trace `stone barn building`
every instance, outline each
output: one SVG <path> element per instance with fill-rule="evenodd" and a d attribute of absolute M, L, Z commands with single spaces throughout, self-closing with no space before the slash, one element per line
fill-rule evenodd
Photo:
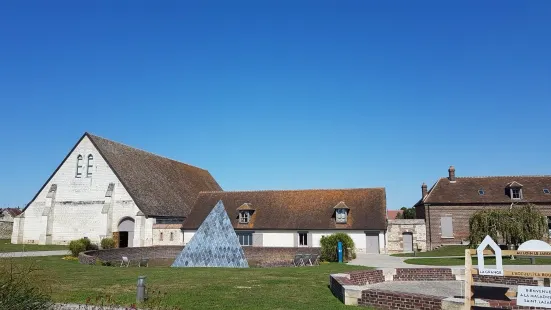
<path fill-rule="evenodd" d="M 119 247 L 136 246 L 147 246 L 159 244 L 180 244 L 183 239 L 179 226 L 189 214 L 200 191 L 222 190 L 219 185 L 207 170 L 196 167 L 140 150 L 87 133 L 85 133 L 80 139 L 27 206 L 23 209 L 23 213 L 14 220 L 12 243 L 57 244 L 65 244 L 75 239 L 86 237 L 96 244 L 104 237 L 114 237 Z"/>
<path fill-rule="evenodd" d="M 225 192 L 207 170 L 173 160 L 90 134 L 86 132 L 77 142 L 19 216 L 15 217 L 11 237 L 12 243 L 55 244 L 66 244 L 73 240 L 86 237 L 94 243 L 100 243 L 102 238 L 113 237 L 118 247 L 135 247 L 161 245 L 183 245 L 189 241 L 206 216 L 218 201 L 222 200 L 240 238 L 241 246 L 286 247 L 319 247 L 321 236 L 343 231 L 352 237 L 359 253 L 386 253 L 388 248 L 395 252 L 409 251 L 414 248 L 422 248 L 423 234 L 418 234 L 419 227 L 417 223 L 394 220 L 387 222 L 386 193 L 384 188 L 245 191 Z M 387 224 L 392 232 L 390 245 L 387 239 Z"/>
<path fill-rule="evenodd" d="M 17 208 L 3 208 L 5 209 L 0 209 L 0 239 L 10 239 L 12 234 L 14 218 L 20 214 L 21 214 L 21 210 Z"/>
<path fill-rule="evenodd" d="M 530 203 L 539 206 L 543 214 L 551 219 L 551 176 L 496 176 L 474 177 L 456 177 L 455 169 L 452 165 L 448 170 L 448 176 L 441 178 L 428 190 L 426 184 L 422 184 L 422 197 L 415 205 L 417 219 L 425 219 L 428 249 L 433 249 L 441 245 L 458 244 L 466 244 L 469 236 L 469 219 L 476 211 L 493 208 L 509 208 L 514 205 Z"/>

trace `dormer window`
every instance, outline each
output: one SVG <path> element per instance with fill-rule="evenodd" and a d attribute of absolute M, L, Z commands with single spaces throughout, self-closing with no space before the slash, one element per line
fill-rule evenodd
<path fill-rule="evenodd" d="M 239 224 L 247 224 L 250 222 L 252 215 L 255 210 L 250 203 L 245 203 L 236 209 L 239 213 Z"/>
<path fill-rule="evenodd" d="M 550 194 L 550 190 L 548 188 L 544 188 L 543 191 L 544 194 Z"/>
<path fill-rule="evenodd" d="M 345 209 L 337 209 L 336 212 L 336 222 L 339 223 L 346 223 L 347 221 L 347 210 Z"/>
<path fill-rule="evenodd" d="M 335 215 L 335 219 L 336 223 L 343 224 L 347 223 L 347 219 L 348 213 L 350 209 L 344 202 L 345 201 L 340 201 L 335 207 L 334 205 Z"/>
<path fill-rule="evenodd" d="M 519 188 L 511 188 L 511 198 L 514 199 L 521 199 L 521 189 Z"/>
<path fill-rule="evenodd" d="M 478 192 L 479 195 L 484 195 L 485 193 L 486 192 L 482 189 L 479 189 Z"/>
<path fill-rule="evenodd" d="M 249 223 L 250 219 L 250 211 L 240 211 L 239 214 L 239 223 L 241 224 L 245 224 Z"/>
<path fill-rule="evenodd" d="M 511 199 L 516 199 L 514 200 L 523 199 L 522 190 L 523 185 L 515 181 L 513 181 L 507 185 L 507 189 L 509 190 L 509 195 Z"/>

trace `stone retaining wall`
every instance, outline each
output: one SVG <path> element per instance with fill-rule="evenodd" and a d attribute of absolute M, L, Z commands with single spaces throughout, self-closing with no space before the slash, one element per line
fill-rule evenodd
<path fill-rule="evenodd" d="M 415 294 L 381 290 L 363 290 L 361 297 L 358 301 L 358 305 L 373 307 L 382 310 L 406 309 L 427 310 L 438 310 L 442 309 L 442 301 L 446 297 L 441 297 L 426 295 Z"/>
<path fill-rule="evenodd" d="M 87 251 L 79 254 L 79 262 L 82 264 L 95 264 L 96 260 L 112 262 L 120 262 L 122 257 L 125 256 L 129 258 L 129 260 L 134 261 L 144 258 L 155 259 L 174 259 L 183 250 L 183 246 L 153 246 L 151 247 L 135 247 L 99 250 Z M 258 247 L 243 247 L 247 259 L 250 265 L 261 267 L 292 266 L 294 257 L 296 253 L 305 254 L 320 254 L 322 248 L 306 248 Z"/>

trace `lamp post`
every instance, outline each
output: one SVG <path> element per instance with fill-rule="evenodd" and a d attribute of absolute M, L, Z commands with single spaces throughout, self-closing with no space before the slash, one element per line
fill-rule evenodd
<path fill-rule="evenodd" d="M 145 281 L 146 276 L 139 276 L 138 278 L 137 287 L 137 291 L 136 300 L 138 303 L 143 302 L 146 298 L 147 300 L 147 294 L 146 290 Z"/>

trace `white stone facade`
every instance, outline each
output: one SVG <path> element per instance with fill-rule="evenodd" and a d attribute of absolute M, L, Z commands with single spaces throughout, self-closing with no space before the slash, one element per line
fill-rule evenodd
<path fill-rule="evenodd" d="M 256 230 L 253 234 L 253 246 L 272 247 L 302 247 L 299 243 L 299 231 L 284 230 Z M 356 249 L 356 253 L 365 253 L 367 240 L 365 231 L 333 230 L 320 231 L 314 230 L 310 231 L 306 230 L 301 232 L 307 233 L 307 245 L 304 247 L 321 247 L 320 243 L 322 236 L 328 236 L 335 233 L 345 233 L 349 235 L 354 242 Z M 386 253 L 385 240 L 385 232 L 383 231 L 378 232 L 379 242 L 379 253 Z M 184 245 L 188 243 L 196 232 L 185 230 L 183 234 Z M 236 231 L 239 232 L 246 232 L 244 231 Z"/>
<path fill-rule="evenodd" d="M 142 246 L 151 245 L 153 240 L 152 231 L 153 219 L 145 219 L 129 194 L 86 135 L 67 158 L 28 207 L 22 215 L 15 218 L 12 236 L 12 243 L 57 244 L 66 244 L 72 240 L 86 237 L 95 243 L 99 243 L 102 238 L 111 237 L 113 232 L 117 231 L 119 222 L 125 218 L 132 218 L 135 222 L 133 246 Z M 82 165 L 80 177 L 76 177 L 78 155 L 82 156 Z M 88 170 L 88 155 L 94 157 Z M 109 183 L 114 183 L 112 192 L 108 194 Z"/>
<path fill-rule="evenodd" d="M 401 253 L 407 250 L 404 246 L 404 234 L 412 234 L 413 250 L 426 251 L 427 249 L 426 230 L 425 221 L 421 219 L 397 219 L 393 220 L 389 220 L 387 228 L 387 252 L 390 254 Z"/>

